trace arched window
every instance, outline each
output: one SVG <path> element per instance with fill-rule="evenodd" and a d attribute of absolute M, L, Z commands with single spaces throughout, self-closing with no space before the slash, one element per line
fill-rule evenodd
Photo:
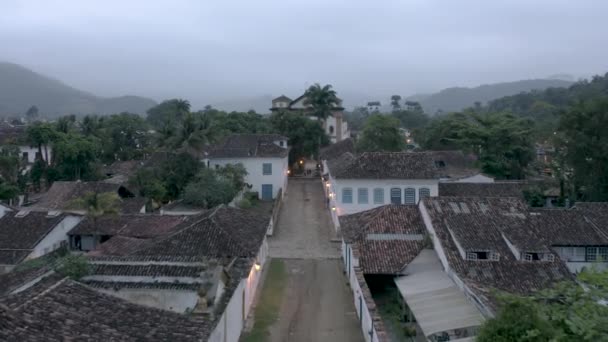
<path fill-rule="evenodd" d="M 419 201 L 423 199 L 423 198 L 430 197 L 430 189 L 428 188 L 420 188 L 419 191 Z"/>
<path fill-rule="evenodd" d="M 391 188 L 390 192 L 391 198 L 391 204 L 402 204 L 401 197 L 401 189 L 399 188 Z"/>
<path fill-rule="evenodd" d="M 405 204 L 415 204 L 416 202 L 416 192 L 414 188 L 406 188 L 404 192 L 405 193 L 404 198 L 405 196 Z"/>
<path fill-rule="evenodd" d="M 332 134 L 334 133 L 334 127 L 335 126 L 331 125 L 329 127 L 329 133 Z"/>

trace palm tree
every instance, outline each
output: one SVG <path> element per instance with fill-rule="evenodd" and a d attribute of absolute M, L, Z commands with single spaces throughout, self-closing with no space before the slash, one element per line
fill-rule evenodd
<path fill-rule="evenodd" d="M 116 193 L 112 192 L 106 192 L 102 193 L 96 192 L 88 192 L 82 197 L 74 200 L 69 203 L 68 207 L 79 210 L 85 210 L 87 216 L 93 220 L 93 225 L 96 226 L 98 218 L 107 215 L 113 215 L 119 213 L 118 203 L 120 199 Z"/>
<path fill-rule="evenodd" d="M 197 113 L 186 113 L 182 122 L 182 126 L 174 144 L 175 147 L 183 149 L 187 151 L 199 151 L 206 145 L 214 141 L 216 136 L 216 132 L 208 115 Z"/>
<path fill-rule="evenodd" d="M 331 113 L 333 107 L 339 104 L 340 101 L 337 97 L 336 93 L 329 84 L 321 87 L 319 83 L 315 83 L 306 90 L 305 95 L 306 98 L 304 104 L 311 107 L 313 115 L 321 121 L 325 120 Z"/>
<path fill-rule="evenodd" d="M 177 111 L 176 116 L 177 121 L 181 121 L 188 112 L 189 114 L 191 107 L 191 105 L 189 101 L 184 99 L 176 99 L 175 102 L 175 107 Z"/>
<path fill-rule="evenodd" d="M 49 164 L 48 149 L 48 145 L 53 139 L 56 135 L 53 126 L 47 123 L 40 122 L 36 122 L 32 125 L 28 126 L 26 133 L 27 139 L 31 147 L 37 147 L 41 159 L 44 159 L 47 165 Z M 42 152 L 44 146 L 44 156 Z"/>

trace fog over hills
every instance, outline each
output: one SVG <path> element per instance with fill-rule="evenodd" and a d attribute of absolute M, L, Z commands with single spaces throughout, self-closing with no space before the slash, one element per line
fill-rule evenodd
<path fill-rule="evenodd" d="M 98 96 L 69 86 L 58 80 L 53 79 L 13 63 L 0 62 L 0 116 L 22 116 L 28 108 L 34 105 L 38 107 L 40 114 L 48 118 L 54 118 L 62 115 L 73 114 L 81 115 L 88 114 L 107 114 L 125 112 L 144 114 L 147 109 L 155 105 L 156 101 L 148 98 L 136 96 L 124 96 L 107 98 Z"/>

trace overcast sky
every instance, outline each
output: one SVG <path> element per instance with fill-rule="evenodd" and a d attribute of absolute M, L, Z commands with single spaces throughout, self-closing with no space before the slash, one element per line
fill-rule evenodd
<path fill-rule="evenodd" d="M 172 97 L 186 97 L 197 107 L 229 98 L 284 94 L 295 97 L 313 82 L 329 83 L 346 98 L 361 94 L 387 97 L 391 94 L 409 95 L 454 86 L 473 86 L 485 83 L 544 77 L 563 72 L 577 77 L 608 72 L 608 0 L 397 0 L 393 1 L 323 0 L 260 0 L 222 1 L 200 0 L 71 0 L 0 0 L 0 60 L 18 63 L 61 80 L 75 87 L 106 96 L 130 94 L 148 96 L 159 100 Z"/>

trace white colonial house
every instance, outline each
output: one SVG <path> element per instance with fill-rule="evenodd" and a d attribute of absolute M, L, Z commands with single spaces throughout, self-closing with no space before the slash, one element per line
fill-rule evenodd
<path fill-rule="evenodd" d="M 326 133 L 329 137 L 331 142 L 334 143 L 350 138 L 350 134 L 346 120 L 344 118 L 344 109 L 342 106 L 342 100 L 338 99 L 339 103 L 331 109 L 331 115 L 324 120 L 323 125 Z M 306 103 L 306 96 L 302 95 L 293 100 L 286 96 L 283 95 L 272 100 L 272 106 L 270 109 L 272 112 L 283 111 L 306 113 L 311 110 L 311 106 Z M 308 115 L 311 119 L 318 120 L 314 116 Z"/>
<path fill-rule="evenodd" d="M 355 156 L 348 152 L 335 159 L 324 162 L 325 169 L 324 182 L 328 202 L 335 225 L 339 227 L 338 216 L 351 214 L 367 210 L 387 204 L 417 204 L 421 198 L 438 195 L 439 176 L 436 171 L 433 160 L 429 153 L 403 152 L 368 152 Z"/>
<path fill-rule="evenodd" d="M 17 265 L 24 261 L 40 257 L 54 251 L 63 246 L 67 246 L 68 240 L 67 233 L 82 220 L 82 216 L 65 214 L 58 211 L 36 211 L 4 209 L 3 214 L 0 218 L 0 274 L 11 271 Z"/>
<path fill-rule="evenodd" d="M 251 191 L 257 192 L 261 200 L 274 200 L 281 190 L 284 195 L 287 191 L 289 149 L 286 137 L 274 134 L 237 134 L 228 136 L 223 142 L 212 147 L 205 157 L 204 161 L 208 167 L 215 168 L 229 164 L 241 164 L 247 169 L 246 183 L 251 186 Z"/>

